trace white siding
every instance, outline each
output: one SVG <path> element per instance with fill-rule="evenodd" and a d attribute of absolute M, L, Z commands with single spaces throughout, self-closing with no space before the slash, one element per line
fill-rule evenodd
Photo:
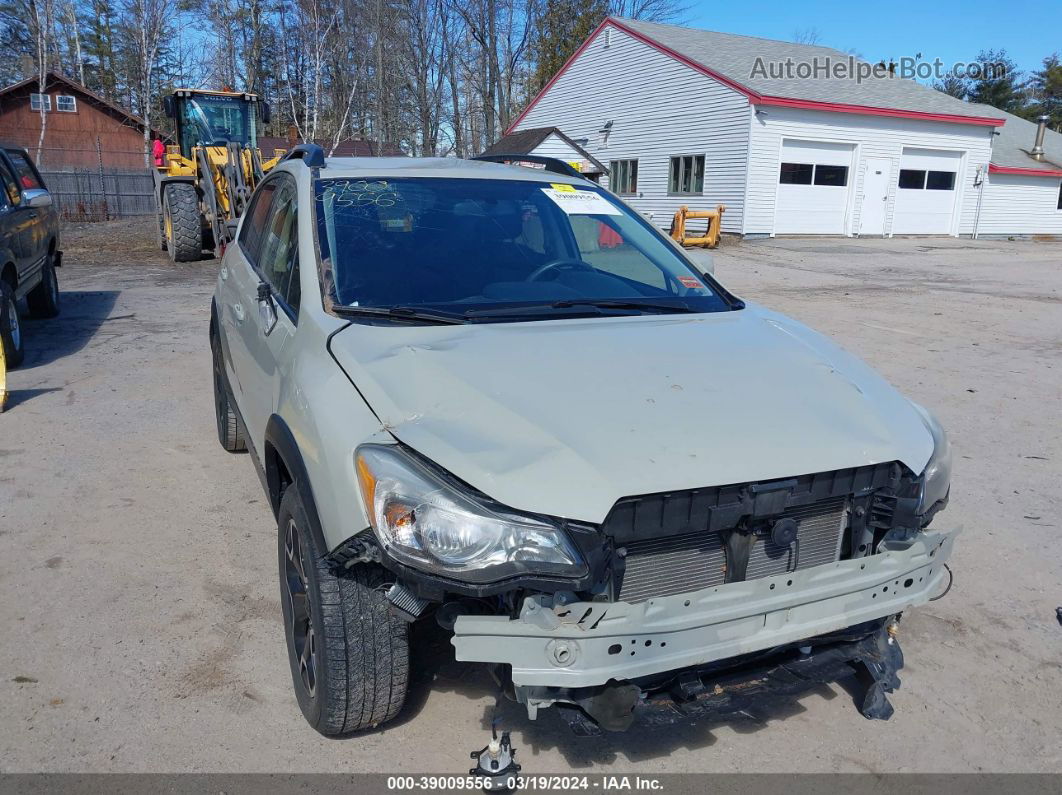
<path fill-rule="evenodd" d="M 611 29 L 611 46 L 605 47 L 605 35 L 598 35 L 521 121 L 517 129 L 556 126 L 572 139 L 588 138 L 587 151 L 607 166 L 611 160 L 638 159 L 638 196 L 623 198 L 640 211 L 651 215 L 654 224 L 667 230 L 673 215 L 683 203 L 696 210 L 713 209 L 720 203 L 727 205 L 722 228 L 731 232 L 741 232 L 749 126 L 749 108 L 746 97 L 617 30 Z M 667 196 L 669 156 L 680 154 L 705 154 L 705 186 L 701 196 Z M 613 123 L 606 147 L 603 143 L 601 130 L 610 119 Z"/>
<path fill-rule="evenodd" d="M 977 166 L 989 162 L 991 128 L 969 125 L 764 106 L 761 113 L 752 115 L 750 141 L 748 189 L 744 230 L 745 234 L 773 234 L 781 148 L 783 139 L 812 140 L 855 144 L 856 159 L 846 233 L 858 233 L 865 159 L 869 157 L 886 158 L 892 162 L 892 173 L 886 220 L 886 233 L 890 234 L 900 160 L 904 147 L 960 151 L 962 155 L 956 190 L 960 210 L 951 234 L 968 234 L 972 232 L 977 195 L 973 182 Z"/>
<path fill-rule="evenodd" d="M 996 174 L 989 174 L 985 187 L 978 227 L 978 235 L 1018 235 L 1047 234 L 1062 235 L 1062 210 L 1057 209 L 1061 179 L 1036 176 Z"/>
<path fill-rule="evenodd" d="M 574 161 L 578 162 L 584 160 L 583 155 L 573 148 L 566 142 L 555 134 L 551 134 L 529 154 L 558 158 L 566 162 Z"/>

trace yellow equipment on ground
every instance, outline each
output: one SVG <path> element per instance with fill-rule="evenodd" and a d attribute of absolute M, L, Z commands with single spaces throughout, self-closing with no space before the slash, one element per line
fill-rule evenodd
<path fill-rule="evenodd" d="M 220 256 L 234 231 L 236 221 L 245 209 L 255 186 L 282 158 L 285 150 L 274 150 L 272 157 L 264 162 L 258 147 L 259 125 L 269 122 L 269 106 L 253 94 L 225 91 L 178 89 L 163 98 L 166 115 L 174 120 L 175 144 L 166 147 L 163 163 L 153 170 L 159 227 L 159 243 L 176 263 L 201 259 L 204 248 L 213 250 L 215 256 Z"/>
<path fill-rule="evenodd" d="M 719 204 L 715 211 L 691 211 L 686 205 L 682 205 L 674 216 L 670 232 L 672 238 L 684 246 L 700 246 L 713 248 L 717 246 L 719 241 L 722 216 L 726 209 L 725 205 Z M 708 219 L 708 226 L 703 236 L 687 235 L 686 221 L 690 219 Z"/>
<path fill-rule="evenodd" d="M 0 413 L 2 413 L 5 407 L 7 398 L 6 371 L 6 361 L 4 349 L 2 344 L 0 344 Z"/>

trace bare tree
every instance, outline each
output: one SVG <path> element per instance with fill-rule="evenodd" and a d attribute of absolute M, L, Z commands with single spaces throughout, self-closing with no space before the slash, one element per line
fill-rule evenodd
<path fill-rule="evenodd" d="M 821 43 L 821 34 L 818 28 L 812 26 L 799 30 L 794 31 L 793 36 L 793 42 L 806 45 L 816 45 Z"/>

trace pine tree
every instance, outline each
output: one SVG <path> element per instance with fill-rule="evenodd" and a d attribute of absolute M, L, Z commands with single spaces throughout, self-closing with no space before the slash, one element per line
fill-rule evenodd
<path fill-rule="evenodd" d="M 536 93 L 556 74 L 567 60 L 608 14 L 609 6 L 607 0 L 546 0 L 537 21 L 537 33 L 533 49 L 536 63 L 532 88 Z"/>
<path fill-rule="evenodd" d="M 1050 118 L 1049 125 L 1052 129 L 1062 132 L 1062 62 L 1058 53 L 1055 53 L 1043 59 L 1043 68 L 1032 73 L 1029 86 L 1034 102 L 1029 109 L 1031 116 L 1038 117 L 1046 114 Z"/>
<path fill-rule="evenodd" d="M 986 104 L 1011 113 L 1021 114 L 1026 104 L 1026 97 L 1019 81 L 1019 71 L 1004 49 L 998 50 L 984 50 L 977 56 L 977 61 L 982 67 L 980 74 L 973 79 L 968 98 L 971 102 Z"/>

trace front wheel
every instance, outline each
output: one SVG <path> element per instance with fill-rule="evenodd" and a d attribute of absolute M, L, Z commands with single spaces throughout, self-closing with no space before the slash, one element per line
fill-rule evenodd
<path fill-rule="evenodd" d="M 178 182 L 165 185 L 163 197 L 163 219 L 166 247 L 173 262 L 189 262 L 201 259 L 203 247 L 202 222 L 199 210 L 198 196 L 194 186 L 189 183 Z"/>
<path fill-rule="evenodd" d="M 224 449 L 232 453 L 247 451 L 245 433 L 242 422 L 233 405 L 224 369 L 224 363 L 220 340 L 216 335 L 211 335 L 211 342 L 213 365 L 213 379 L 218 441 Z"/>
<path fill-rule="evenodd" d="M 310 531 L 309 520 L 295 484 L 285 490 L 278 515 L 278 548 L 284 628 L 293 683 L 300 708 L 309 724 L 323 735 L 332 736 L 372 728 L 394 719 L 404 703 L 407 687 L 409 660 L 408 624 L 391 613 L 384 593 L 388 578 L 386 570 L 376 565 L 359 564 L 337 576 Z"/>

